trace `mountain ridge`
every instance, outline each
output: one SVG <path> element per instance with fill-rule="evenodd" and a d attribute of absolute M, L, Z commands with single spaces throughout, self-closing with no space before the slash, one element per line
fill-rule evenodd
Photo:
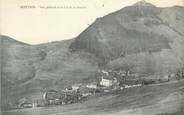
<path fill-rule="evenodd" d="M 182 50 L 183 51 L 181 44 L 178 44 L 179 41 L 183 39 L 183 35 L 178 33 L 183 33 L 183 14 L 178 7 L 163 8 L 159 8 L 152 5 L 145 5 L 140 2 L 140 3 L 130 6 L 109 14 L 103 17 L 96 20 L 92 25 L 79 35 L 71 45 L 71 49 L 76 50 L 85 50 L 92 53 L 106 62 L 101 63 L 107 64 L 111 61 L 119 57 L 125 57 L 125 55 L 132 52 L 138 54 L 142 52 L 149 52 L 153 53 L 160 52 L 165 49 L 171 49 L 175 47 L 171 44 L 177 44 L 177 47 L 180 47 L 182 51 L 180 52 L 183 56 Z M 167 55 L 172 55 L 170 50 Z M 172 39 L 174 36 L 178 41 Z M 131 47 L 127 46 L 128 43 Z M 169 11 L 172 14 L 168 14 Z"/>

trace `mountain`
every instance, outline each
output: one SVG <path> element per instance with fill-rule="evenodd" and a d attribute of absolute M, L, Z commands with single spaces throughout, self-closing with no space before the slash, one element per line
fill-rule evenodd
<path fill-rule="evenodd" d="M 130 68 L 131 71 L 140 73 L 161 75 L 168 74 L 168 71 L 173 72 L 178 70 L 176 69 L 183 67 L 184 61 L 184 49 L 183 45 L 184 41 L 184 36 L 183 32 L 184 26 L 184 8 L 178 6 L 166 8 L 159 8 L 149 3 L 142 1 L 132 6 L 126 7 L 118 11 L 97 19 L 92 25 L 79 35 L 71 45 L 70 48 L 75 51 L 82 50 L 89 52 L 93 54 L 100 59 L 100 66 L 103 66 L 113 68 Z"/>
<path fill-rule="evenodd" d="M 141 1 L 135 4 L 136 5 L 126 7 L 120 10 L 98 19 L 79 35 L 75 39 L 53 42 L 43 44 L 33 45 L 23 43 L 6 36 L 1 35 L 0 38 L 1 41 L 0 45 L 1 65 L 2 69 L 1 73 L 2 99 L 2 105 L 6 105 L 10 102 L 13 103 L 22 98 L 27 97 L 31 99 L 39 98 L 46 89 L 62 89 L 74 83 L 83 82 L 94 78 L 99 68 L 126 69 L 128 68 L 130 71 L 138 73 L 144 76 L 162 77 L 176 71 L 184 66 L 184 7 L 177 6 L 165 8 L 159 8 L 149 3 Z"/>

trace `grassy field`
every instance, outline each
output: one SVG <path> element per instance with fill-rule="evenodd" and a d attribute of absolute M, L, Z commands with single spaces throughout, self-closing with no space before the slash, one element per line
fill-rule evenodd
<path fill-rule="evenodd" d="M 127 89 L 120 91 L 102 95 L 97 94 L 97 95 L 90 97 L 87 101 L 75 104 L 68 105 L 62 106 L 48 107 L 42 108 L 38 108 L 24 109 L 7 111 L 2 113 L 2 115 L 88 115 L 123 115 L 156 115 L 164 113 L 176 113 L 176 112 L 184 110 L 184 81 L 177 81 L 175 82 L 174 82 L 163 84 L 149 86 L 145 86 L 137 88 Z"/>

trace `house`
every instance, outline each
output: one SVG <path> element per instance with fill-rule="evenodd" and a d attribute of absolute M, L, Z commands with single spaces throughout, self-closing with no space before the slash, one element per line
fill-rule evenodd
<path fill-rule="evenodd" d="M 87 97 L 92 95 L 92 93 L 84 93 L 83 92 L 82 97 Z"/>
<path fill-rule="evenodd" d="M 73 84 L 72 86 L 72 90 L 76 91 L 83 85 L 81 84 Z"/>
<path fill-rule="evenodd" d="M 86 97 L 92 95 L 92 94 L 94 91 L 93 90 L 95 89 L 88 88 L 85 86 L 81 86 L 79 90 L 79 91 L 82 96 L 82 97 Z"/>
<path fill-rule="evenodd" d="M 138 87 L 142 86 L 142 84 L 136 84 L 134 85 L 125 85 L 125 88 L 129 88 Z"/>
<path fill-rule="evenodd" d="M 109 74 L 109 72 L 105 70 L 102 70 L 101 72 L 106 75 L 108 76 Z"/>
<path fill-rule="evenodd" d="M 97 89 L 97 83 L 95 82 L 88 84 L 85 86 L 90 89 Z"/>
<path fill-rule="evenodd" d="M 60 104 L 61 99 L 61 95 L 58 91 L 54 90 L 49 90 L 45 92 L 44 91 L 43 98 L 47 103 L 48 105 L 59 104 Z"/>
<path fill-rule="evenodd" d="M 142 83 L 138 82 L 140 81 L 132 80 L 128 80 L 130 81 L 126 81 L 124 84 L 124 88 L 129 88 L 138 87 L 142 86 Z"/>
<path fill-rule="evenodd" d="M 100 82 L 100 85 L 107 87 L 109 87 L 113 85 L 113 80 L 111 79 L 105 78 L 103 76 Z"/>
<path fill-rule="evenodd" d="M 72 93 L 76 90 L 73 90 L 72 86 L 69 86 L 63 90 L 61 91 L 63 92 L 68 93 Z"/>

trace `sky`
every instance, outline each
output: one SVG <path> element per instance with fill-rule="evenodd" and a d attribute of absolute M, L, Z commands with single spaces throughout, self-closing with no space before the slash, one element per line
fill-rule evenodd
<path fill-rule="evenodd" d="M 75 38 L 77 36 L 99 17 L 103 17 L 105 15 L 118 10 L 126 6 L 129 6 L 141 0 L 0 0 L 0 34 L 6 35 L 11 37 L 19 41 L 31 44 L 37 44 L 49 42 Z M 184 0 L 144 0 L 155 5 L 159 7 L 168 7 L 176 5 L 184 5 Z"/>

